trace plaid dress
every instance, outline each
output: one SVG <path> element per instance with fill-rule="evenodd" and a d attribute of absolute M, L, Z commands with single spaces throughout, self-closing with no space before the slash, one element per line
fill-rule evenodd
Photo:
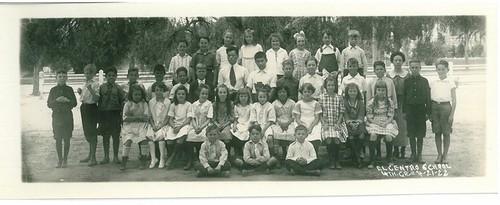
<path fill-rule="evenodd" d="M 336 94 L 333 96 L 331 96 L 325 93 L 325 94 L 321 95 L 320 100 L 321 107 L 322 109 L 322 113 L 325 124 L 322 124 L 321 136 L 323 140 L 327 138 L 338 138 L 341 142 L 345 142 L 347 138 L 347 128 L 344 121 L 340 124 L 341 130 L 334 130 L 335 123 L 339 120 L 340 117 L 344 115 L 345 109 L 343 99 L 340 95 Z"/>
<path fill-rule="evenodd" d="M 394 116 L 395 112 L 395 106 L 393 102 L 389 98 L 389 106 L 384 102 L 379 102 L 378 107 L 374 107 L 374 103 L 375 98 L 368 102 L 367 107 L 367 118 L 372 118 L 376 121 L 385 121 L 389 118 Z M 398 135 L 399 131 L 398 132 L 398 127 L 395 120 L 388 124 L 385 128 L 373 123 L 367 122 L 366 128 L 368 133 L 372 134 L 374 133 L 380 135 L 388 135 L 394 138 Z"/>

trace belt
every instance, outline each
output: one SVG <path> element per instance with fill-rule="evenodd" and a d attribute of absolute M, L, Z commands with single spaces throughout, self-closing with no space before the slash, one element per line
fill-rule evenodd
<path fill-rule="evenodd" d="M 439 105 L 444 104 L 450 104 L 450 101 L 441 102 L 433 101 L 431 102 Z"/>

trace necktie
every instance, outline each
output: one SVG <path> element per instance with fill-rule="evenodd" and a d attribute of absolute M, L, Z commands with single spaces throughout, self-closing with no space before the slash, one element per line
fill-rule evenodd
<path fill-rule="evenodd" d="M 230 82 L 231 86 L 232 86 L 234 87 L 236 83 L 236 78 L 234 68 L 234 66 L 231 66 L 230 75 Z"/>

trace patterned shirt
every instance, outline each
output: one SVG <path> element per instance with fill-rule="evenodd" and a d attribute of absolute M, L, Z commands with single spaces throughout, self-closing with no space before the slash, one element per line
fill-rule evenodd
<path fill-rule="evenodd" d="M 228 156 L 228 152 L 226 148 L 224 143 L 220 140 L 218 140 L 213 143 L 207 140 L 208 141 L 203 142 L 200 149 L 199 154 L 199 158 L 200 162 L 204 168 L 207 168 L 211 166 L 207 163 L 210 162 L 218 162 L 218 165 L 221 166 L 226 162 Z"/>
<path fill-rule="evenodd" d="M 307 74 L 307 69 L 305 64 L 305 60 L 311 57 L 311 52 L 305 49 L 301 51 L 298 49 L 296 48 L 289 52 L 289 57 L 292 61 L 294 65 L 294 68 L 293 75 L 296 79 L 300 79 Z"/>
<path fill-rule="evenodd" d="M 396 107 L 394 103 L 390 100 L 389 101 L 389 105 L 388 105 L 384 102 L 386 101 L 378 102 L 378 106 L 375 107 L 374 101 L 377 99 L 373 99 L 368 102 L 368 103 L 366 107 L 367 118 L 372 118 L 377 121 L 384 121 L 391 117 L 394 117 Z"/>
<path fill-rule="evenodd" d="M 262 140 L 259 140 L 259 142 L 255 143 L 251 140 L 250 140 L 244 145 L 243 152 L 243 158 L 246 163 L 257 163 L 261 164 L 256 160 L 261 157 L 263 157 L 267 162 L 270 158 L 270 154 L 268 146 L 268 144 Z"/>
<path fill-rule="evenodd" d="M 387 94 L 390 99 L 396 104 L 398 103 L 396 92 L 396 89 L 393 80 L 385 76 L 381 77 L 383 78 L 374 77 L 376 78 L 371 79 L 367 85 L 366 99 L 367 101 L 371 100 L 374 96 L 375 89 L 375 85 L 377 81 L 384 81 L 387 87 Z"/>
<path fill-rule="evenodd" d="M 191 64 L 192 57 L 187 54 L 183 55 L 185 56 L 181 56 L 178 54 L 171 58 L 170 64 L 169 62 L 168 72 L 176 73 L 176 70 L 180 67 L 184 67 L 188 69 L 188 73 L 189 72 L 190 62 Z"/>
<path fill-rule="evenodd" d="M 262 105 L 258 102 L 257 102 L 252 105 L 251 115 L 251 119 L 256 121 L 259 125 L 263 126 L 268 122 L 276 122 L 276 114 L 274 108 L 274 107 L 271 103 L 267 102 L 263 105 Z"/>
<path fill-rule="evenodd" d="M 335 96 L 331 96 L 326 93 L 321 96 L 321 97 L 319 101 L 321 105 L 323 118 L 327 125 L 323 125 L 326 126 L 334 126 L 341 116 L 345 113 L 345 109 L 343 99 L 340 95 L 336 94 L 333 95 Z"/>

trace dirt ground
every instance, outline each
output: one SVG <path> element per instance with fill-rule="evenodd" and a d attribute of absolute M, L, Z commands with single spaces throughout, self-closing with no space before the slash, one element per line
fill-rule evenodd
<path fill-rule="evenodd" d="M 343 170 L 333 170 L 323 169 L 321 177 L 299 176 L 289 176 L 284 168 L 276 170 L 272 174 L 243 177 L 236 169 L 232 168 L 230 178 L 195 178 L 195 171 L 183 171 L 181 162 L 174 170 L 156 169 L 138 170 L 138 155 L 137 146 L 133 146 L 130 154 L 131 159 L 127 170 L 123 172 L 119 170 L 119 165 L 109 164 L 90 167 L 77 161 L 86 156 L 88 152 L 88 145 L 83 136 L 79 111 L 78 107 L 73 110 L 75 125 L 67 168 L 61 169 L 54 168 L 57 158 L 55 151 L 55 142 L 52 137 L 50 111 L 46 106 L 46 98 L 29 96 L 31 86 L 22 86 L 21 108 L 22 118 L 22 182 L 112 182 L 135 181 L 274 181 L 347 180 L 382 179 L 401 179 L 401 171 L 392 172 L 395 175 L 385 176 L 382 170 L 395 169 L 380 163 L 380 169 L 359 169 L 351 167 L 346 160 Z M 488 148 L 486 144 L 486 109 L 481 105 L 485 105 L 485 85 L 468 85 L 461 87 L 457 90 L 458 102 L 449 156 L 449 167 L 439 169 L 433 166 L 429 167 L 436 157 L 436 150 L 433 135 L 430 130 L 430 122 L 424 143 L 423 158 L 428 164 L 418 166 L 420 172 L 412 172 L 407 166 L 405 171 L 409 171 L 404 178 L 437 177 L 443 174 L 448 177 L 471 177 L 484 175 L 486 155 L 484 150 Z M 101 137 L 99 137 L 99 144 L 97 150 L 97 157 L 98 161 L 103 158 Z M 320 151 L 320 155 L 324 156 L 326 152 L 323 147 Z M 401 159 L 397 165 L 407 165 Z M 409 147 L 407 147 L 406 156 L 410 155 Z M 382 145 L 382 151 L 386 147 Z"/>

